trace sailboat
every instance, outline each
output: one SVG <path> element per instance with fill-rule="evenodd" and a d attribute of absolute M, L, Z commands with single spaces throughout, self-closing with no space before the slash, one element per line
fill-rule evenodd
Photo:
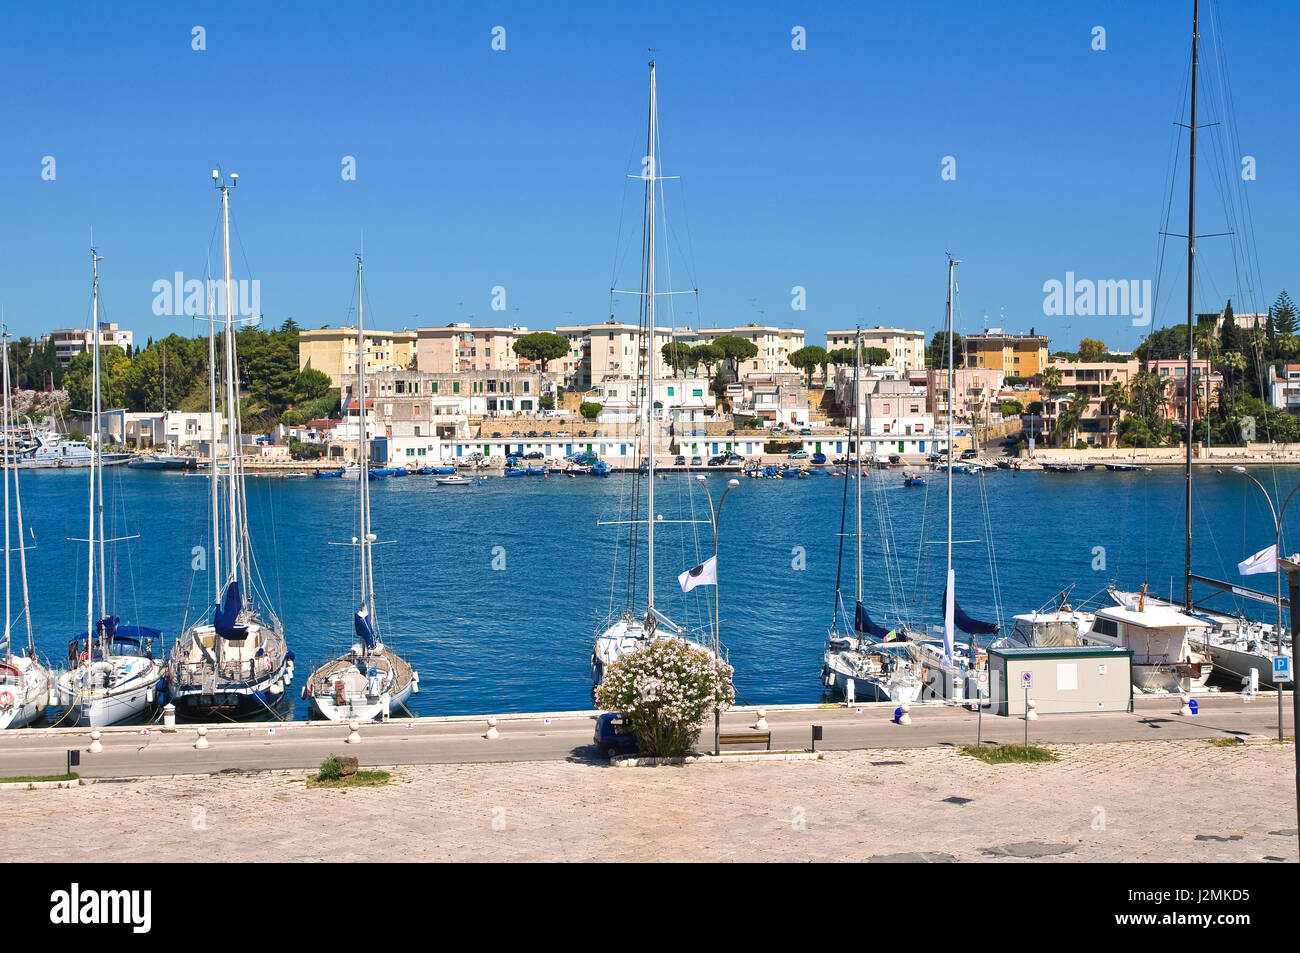
<path fill-rule="evenodd" d="M 917 700 L 922 686 L 919 667 L 914 664 L 914 651 L 908 643 L 913 634 L 888 630 L 871 619 L 863 601 L 862 507 L 861 490 L 862 480 L 860 371 L 861 342 L 860 330 L 855 345 L 854 385 L 853 390 L 855 428 L 852 446 L 856 469 L 856 541 L 857 545 L 856 598 L 852 624 L 845 621 L 838 562 L 832 622 L 827 639 L 822 675 L 823 684 L 848 699 L 867 702 L 882 701 L 909 703 Z M 842 555 L 849 480 L 845 480 L 841 518 L 840 550 Z"/>
<path fill-rule="evenodd" d="M 3 642 L 0 646 L 0 729 L 25 727 L 44 713 L 52 685 L 50 672 L 38 659 L 34 645 L 27 580 L 21 501 L 17 469 L 11 465 L 14 456 L 9 445 L 10 423 L 9 335 L 6 329 L 3 333 L 3 445 L 5 562 L 5 612 Z M 9 522 L 10 473 L 13 477 L 13 494 L 16 505 L 17 530 L 24 619 L 27 637 L 25 654 L 13 654 L 11 637 L 11 552 Z"/>
<path fill-rule="evenodd" d="M 101 453 L 102 390 L 100 385 L 99 306 L 98 262 L 102 260 L 92 246 L 93 301 L 91 429 L 93 445 L 89 471 L 89 513 L 87 583 L 87 632 L 70 641 L 68 656 L 70 668 L 57 680 L 60 703 L 67 709 L 65 719 L 80 726 L 102 727 L 141 715 L 154 703 L 164 675 L 161 662 L 153 657 L 153 643 L 156 638 L 161 649 L 162 634 L 159 630 L 132 625 L 121 625 L 119 618 L 108 613 L 107 570 L 104 554 L 103 487 Z"/>
<path fill-rule="evenodd" d="M 1185 417 L 1186 451 L 1184 466 L 1185 501 L 1183 602 L 1147 596 L 1144 586 L 1141 592 L 1122 591 L 1113 587 L 1107 591 L 1114 603 L 1122 610 L 1145 612 L 1148 606 L 1167 614 L 1181 612 L 1181 617 L 1168 623 L 1186 633 L 1181 643 L 1162 660 L 1153 657 L 1141 679 L 1147 684 L 1161 684 L 1160 672 L 1169 674 L 1162 682 L 1173 682 L 1177 691 L 1204 687 L 1215 666 L 1246 682 L 1253 668 L 1261 684 L 1272 687 L 1272 655 L 1292 655 L 1291 638 L 1281 627 L 1282 598 L 1194 574 L 1191 566 L 1192 534 L 1192 454 L 1191 385 L 1193 369 L 1195 313 L 1194 308 L 1195 250 L 1196 148 L 1200 25 L 1198 0 L 1194 3 L 1190 89 L 1187 293 L 1187 348 Z M 1277 606 L 1277 626 L 1272 626 L 1230 613 L 1210 612 L 1197 606 L 1192 595 L 1193 579 L 1216 589 Z M 1115 618 L 1108 627 L 1116 630 L 1116 639 L 1133 626 L 1116 625 L 1124 620 Z M 1139 684 L 1139 667 L 1135 656 L 1134 679 Z"/>
<path fill-rule="evenodd" d="M 649 64 L 650 77 L 649 110 L 646 157 L 652 157 L 642 176 L 645 180 L 644 236 L 641 291 L 633 292 L 641 297 L 641 341 L 645 344 L 647 393 L 644 399 L 644 415 L 648 446 L 644 472 L 638 467 L 633 477 L 633 500 L 638 499 L 637 483 L 643 476 L 646 482 L 647 594 L 644 616 L 636 617 L 630 604 L 617 619 L 596 633 L 590 661 L 593 684 L 603 681 L 605 668 L 623 655 L 638 650 L 658 638 L 677 638 L 694 643 L 716 656 L 716 649 L 693 640 L 687 631 L 655 607 L 655 445 L 656 441 L 655 400 L 655 269 L 656 183 L 658 178 L 657 111 L 655 63 L 652 59 Z M 607 475 L 609 470 L 598 462 L 592 469 L 592 475 Z"/>
<path fill-rule="evenodd" d="M 954 433 L 953 407 L 955 402 L 953 338 L 954 327 L 955 269 L 960 262 L 949 256 L 948 267 L 947 329 L 948 335 L 948 438 L 946 447 L 947 512 L 946 570 L 943 603 L 944 626 L 942 639 L 927 639 L 914 643 L 917 661 L 922 667 L 922 698 L 964 703 L 988 697 L 987 651 L 978 649 L 974 637 L 981 634 L 992 635 L 997 633 L 999 626 L 970 616 L 957 605 L 955 593 L 956 581 L 952 563 L 953 441 L 951 437 Z M 972 637 L 968 645 L 958 645 L 955 640 L 956 628 Z"/>
<path fill-rule="evenodd" d="M 227 426 L 224 495 L 219 492 L 223 477 L 218 471 L 216 456 L 217 445 L 215 320 L 209 292 L 210 417 L 213 425 L 210 446 L 210 476 L 211 540 L 209 564 L 215 589 L 211 619 L 191 625 L 173 645 L 167 669 L 168 697 L 184 715 L 238 718 L 274 712 L 294 674 L 293 653 L 288 650 L 281 621 L 269 607 L 265 618 L 257 606 L 240 441 L 240 420 L 229 235 L 229 192 L 238 182 L 233 173 L 228 184 L 214 169 L 213 179 L 222 196 L 225 308 L 225 359 L 224 380 Z M 226 547 L 222 551 L 223 527 Z"/>
<path fill-rule="evenodd" d="M 375 609 L 374 575 L 372 561 L 372 547 L 376 538 L 371 531 L 369 479 L 359 479 L 358 535 L 350 544 L 358 547 L 359 555 L 361 606 L 354 616 L 353 627 L 357 640 L 349 651 L 315 669 L 304 686 L 303 695 L 309 702 L 313 711 L 330 720 L 370 720 L 388 717 L 394 707 L 403 705 L 418 688 L 418 675 L 405 660 L 388 650 L 379 638 Z M 365 361 L 358 358 L 358 401 L 361 408 L 358 459 L 363 461 L 369 459 L 369 443 L 367 431 Z M 364 355 L 363 305 L 363 262 L 359 254 L 357 260 L 358 303 L 358 355 Z"/>

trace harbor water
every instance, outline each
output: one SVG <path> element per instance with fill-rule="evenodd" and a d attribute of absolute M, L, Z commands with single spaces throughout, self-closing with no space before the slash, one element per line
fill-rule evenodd
<path fill-rule="evenodd" d="M 420 672 L 420 691 L 408 704 L 415 715 L 583 709 L 591 705 L 590 653 L 595 630 L 625 607 L 629 576 L 635 583 L 637 612 L 645 605 L 645 527 L 634 563 L 629 565 L 630 476 L 485 478 L 466 487 L 438 487 L 431 476 L 414 475 L 371 481 L 380 636 Z M 1107 584 L 1180 596 L 1183 561 L 1183 472 L 1167 467 L 1150 472 L 992 472 L 982 476 L 954 475 L 954 559 L 958 602 L 968 614 L 1011 626 L 1012 616 L 1041 607 L 1070 585 L 1072 603 L 1104 603 Z M 832 614 L 837 558 L 843 545 L 841 589 L 850 612 L 856 583 L 854 481 L 848 483 L 849 511 L 840 535 L 845 479 L 820 474 L 803 479 L 741 479 L 722 507 L 719 567 L 722 645 L 734 667 L 739 701 L 757 704 L 819 702 L 821 658 Z M 249 529 L 263 592 L 282 621 L 297 662 L 293 718 L 307 717 L 298 692 L 312 664 L 350 645 L 358 597 L 354 547 L 348 545 L 356 532 L 357 493 L 354 480 L 249 476 Z M 125 537 L 106 546 L 111 611 L 124 622 L 161 629 L 168 647 L 187 623 L 211 612 L 213 589 L 206 476 L 115 467 L 105 471 L 107 537 Z M 929 472 L 927 486 L 905 487 L 900 469 L 863 474 L 863 600 L 877 622 L 940 624 L 946 535 L 945 474 Z M 86 471 L 34 471 L 21 474 L 33 624 L 37 646 L 57 667 L 65 663 L 68 640 L 86 631 L 86 537 Z M 1235 563 L 1273 543 L 1273 522 L 1261 492 L 1240 474 L 1205 469 L 1195 477 L 1193 571 L 1271 592 L 1272 576 L 1239 577 Z M 707 629 L 715 591 L 708 586 L 683 595 L 676 576 L 713 554 L 708 501 L 693 478 L 674 473 L 656 481 L 656 606 L 696 632 Z M 1259 466 L 1251 472 L 1282 497 L 1296 484 L 1293 471 Z M 14 645 L 26 638 L 14 555 Z M 707 475 L 714 503 L 735 473 Z M 1238 605 L 1254 617 L 1271 618 L 1272 607 L 1247 601 Z M 1236 597 L 1220 594 L 1207 605 L 1226 610 Z"/>

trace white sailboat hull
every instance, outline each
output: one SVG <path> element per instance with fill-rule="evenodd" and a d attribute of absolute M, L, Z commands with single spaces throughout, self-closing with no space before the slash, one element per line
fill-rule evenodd
<path fill-rule="evenodd" d="M 32 723 L 44 712 L 49 697 L 51 677 L 48 671 L 33 659 L 22 656 L 13 656 L 5 664 L 18 672 L 19 678 L 8 678 L 0 684 L 0 730 L 7 728 L 20 728 Z"/>
<path fill-rule="evenodd" d="M 107 683 L 103 676 L 105 663 L 95 663 L 77 668 L 63 674 L 58 681 L 59 702 L 66 710 L 64 722 L 75 726 L 98 728 L 120 723 L 143 715 L 154 705 L 165 673 L 157 660 L 140 657 L 118 657 L 131 667 L 127 678 Z"/>

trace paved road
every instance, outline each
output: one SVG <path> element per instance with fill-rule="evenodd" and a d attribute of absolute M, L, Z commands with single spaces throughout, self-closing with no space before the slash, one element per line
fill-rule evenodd
<path fill-rule="evenodd" d="M 487 718 L 427 718 L 361 726 L 362 743 L 346 746 L 347 726 L 326 722 L 213 726 L 208 729 L 209 748 L 196 750 L 196 726 L 180 726 L 175 733 L 134 727 L 104 729 L 103 752 L 91 755 L 89 732 L 82 729 L 38 729 L 0 732 L 0 776 L 62 773 L 67 749 L 81 750 L 80 775 L 90 779 L 314 768 L 331 753 L 355 754 L 363 765 L 434 764 L 543 761 L 600 761 L 591 743 L 594 713 L 576 712 L 548 715 L 499 715 L 499 738 L 486 739 Z M 1276 696 L 1263 694 L 1248 702 L 1240 695 L 1228 694 L 1199 697 L 1200 714 L 1180 717 L 1176 698 L 1138 698 L 1136 712 L 1044 716 L 1030 725 L 1030 742 L 1063 743 L 1193 739 L 1221 736 L 1276 736 Z M 914 707 L 910 727 L 891 723 L 892 706 L 864 705 L 857 708 L 802 706 L 766 709 L 774 749 L 807 749 L 813 724 L 823 725 L 824 737 L 817 747 L 827 750 L 948 746 L 975 742 L 978 716 L 961 708 Z M 1002 743 L 1023 741 L 1024 720 L 987 715 L 982 718 L 982 739 Z M 756 722 L 755 709 L 736 709 L 723 715 L 724 732 L 742 731 Z M 1294 735 L 1289 696 L 1286 701 L 1285 734 Z M 705 730 L 704 747 L 711 745 L 711 726 Z"/>

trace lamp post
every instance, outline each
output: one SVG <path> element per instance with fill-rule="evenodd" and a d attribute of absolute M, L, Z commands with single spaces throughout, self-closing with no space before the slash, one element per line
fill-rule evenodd
<path fill-rule="evenodd" d="M 1287 559 L 1278 559 L 1279 570 L 1287 572 L 1289 596 L 1293 609 L 1291 613 L 1291 632 L 1293 647 L 1300 632 L 1300 620 L 1293 608 L 1300 602 L 1300 564 Z M 1292 665 L 1293 723 L 1300 723 L 1300 694 L 1296 690 L 1294 665 Z M 1293 745 L 1295 760 L 1295 768 L 1297 803 L 1297 819 L 1300 820 L 1300 751 Z M 1281 696 L 1281 689 L 1279 684 L 1279 704 Z"/>
<path fill-rule="evenodd" d="M 1280 511 L 1275 508 L 1271 496 L 1266 488 L 1241 465 L 1231 467 L 1233 472 L 1243 475 L 1259 488 L 1268 502 L 1275 525 L 1275 560 L 1277 560 L 1276 579 L 1276 623 L 1277 653 L 1279 657 L 1283 654 L 1282 608 L 1281 601 L 1281 576 L 1282 570 L 1280 547 L 1280 537 L 1283 517 L 1291 499 L 1300 488 L 1300 484 L 1293 488 L 1284 500 Z M 1279 742 L 1284 738 L 1282 688 L 1280 681 L 1277 685 L 1278 701 L 1278 732 Z M 1294 602 L 1291 607 L 1293 616 L 1296 608 Z"/>
<path fill-rule="evenodd" d="M 736 478 L 728 480 L 727 488 L 720 497 L 716 509 L 714 506 L 706 477 L 701 473 L 695 477 L 706 494 L 710 507 L 710 520 L 713 531 L 715 574 L 714 650 L 715 658 L 720 659 L 720 609 L 719 584 L 716 577 L 721 506 L 730 492 L 740 484 Z M 716 757 L 720 754 L 720 709 L 715 707 L 715 739 L 714 753 Z"/>

